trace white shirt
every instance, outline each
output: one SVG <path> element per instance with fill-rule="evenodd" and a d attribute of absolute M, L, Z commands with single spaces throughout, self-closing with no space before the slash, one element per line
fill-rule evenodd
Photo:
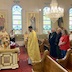
<path fill-rule="evenodd" d="M 10 38 L 15 38 L 15 34 L 13 33 L 14 34 L 10 33 Z"/>

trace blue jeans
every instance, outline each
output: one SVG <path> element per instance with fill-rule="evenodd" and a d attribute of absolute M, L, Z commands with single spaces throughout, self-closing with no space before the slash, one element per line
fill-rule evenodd
<path fill-rule="evenodd" d="M 66 54 L 67 50 L 61 50 L 61 58 L 64 58 Z"/>

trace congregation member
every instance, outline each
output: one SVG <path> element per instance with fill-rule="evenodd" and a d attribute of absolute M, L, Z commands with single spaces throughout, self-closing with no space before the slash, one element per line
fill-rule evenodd
<path fill-rule="evenodd" d="M 9 36 L 5 28 L 3 28 L 1 32 L 3 37 L 5 36 Z"/>
<path fill-rule="evenodd" d="M 11 30 L 10 35 L 10 41 L 15 42 L 15 34 L 13 30 Z"/>
<path fill-rule="evenodd" d="M 8 33 L 7 33 L 5 28 L 3 28 L 0 32 L 0 44 L 3 48 L 7 48 L 7 47 L 9 48 L 11 47 L 8 47 L 9 45 L 10 40 L 9 37 Z"/>
<path fill-rule="evenodd" d="M 62 35 L 59 42 L 59 46 L 61 51 L 61 58 L 64 58 L 68 49 L 70 48 L 70 44 L 69 37 L 67 30 L 62 30 Z"/>
<path fill-rule="evenodd" d="M 61 32 L 61 28 L 58 28 L 57 30 L 57 34 L 55 43 L 56 45 L 57 57 L 58 59 L 61 58 L 61 51 L 58 45 L 59 43 L 59 41 L 61 37 L 62 33 Z"/>
<path fill-rule="evenodd" d="M 40 52 L 39 48 L 38 41 L 36 33 L 33 29 L 32 26 L 30 26 L 28 27 L 30 34 L 29 32 L 28 40 L 28 44 L 27 48 L 29 57 L 28 62 L 28 64 L 32 64 L 34 62 L 40 61 L 41 59 Z"/>
<path fill-rule="evenodd" d="M 57 57 L 56 48 L 55 42 L 57 33 L 56 32 L 53 28 L 51 31 L 52 32 L 49 38 L 50 48 L 50 54 L 51 56 L 56 58 Z"/>
<path fill-rule="evenodd" d="M 9 35 L 6 30 L 7 29 L 3 28 L 0 33 L 1 38 L 5 38 L 3 37 L 8 38 L 6 39 L 10 41 Z"/>

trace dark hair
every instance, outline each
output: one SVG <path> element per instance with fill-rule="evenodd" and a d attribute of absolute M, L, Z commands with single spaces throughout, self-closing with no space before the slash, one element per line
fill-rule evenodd
<path fill-rule="evenodd" d="M 65 29 L 64 31 L 66 35 L 68 35 L 68 31 Z"/>
<path fill-rule="evenodd" d="M 32 26 L 27 27 L 31 29 L 32 29 Z"/>

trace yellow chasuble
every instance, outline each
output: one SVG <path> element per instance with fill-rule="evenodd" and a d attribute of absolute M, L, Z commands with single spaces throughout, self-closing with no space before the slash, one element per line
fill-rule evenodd
<path fill-rule="evenodd" d="M 27 46 L 28 34 L 24 34 L 24 44 L 27 49 Z"/>
<path fill-rule="evenodd" d="M 32 62 L 36 61 L 40 61 L 41 59 L 39 47 L 38 42 L 37 36 L 35 31 L 33 29 L 32 32 L 30 32 L 28 39 L 28 44 L 27 51 L 28 49 L 28 54 Z"/>
<path fill-rule="evenodd" d="M 24 34 L 24 43 L 28 38 L 28 34 Z"/>
<path fill-rule="evenodd" d="M 5 31 L 1 33 L 3 34 L 2 35 L 3 37 L 7 37 L 9 41 L 10 39 L 10 38 L 7 32 Z"/>
<path fill-rule="evenodd" d="M 0 30 L 0 41 L 2 37 L 2 32 Z"/>
<path fill-rule="evenodd" d="M 10 43 L 10 39 L 8 34 L 5 30 L 4 32 L 0 31 L 0 41 L 1 39 L 0 43 L 3 48 L 5 48 L 5 46 L 8 46 L 6 48 L 10 48 L 9 43 Z"/>

